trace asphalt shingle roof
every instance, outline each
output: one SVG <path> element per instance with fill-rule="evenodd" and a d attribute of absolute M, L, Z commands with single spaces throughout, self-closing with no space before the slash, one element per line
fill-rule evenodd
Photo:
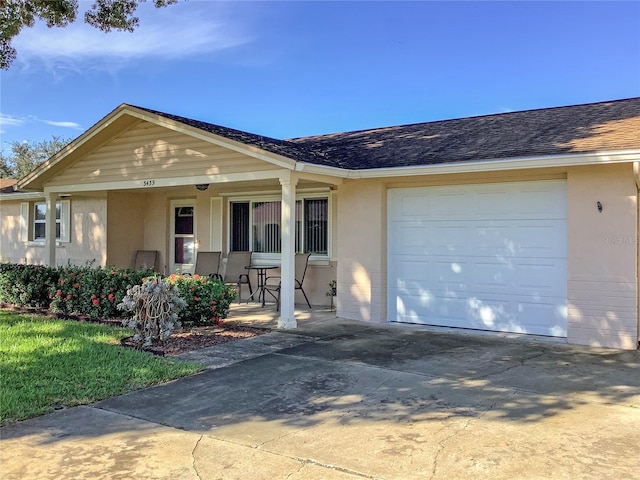
<path fill-rule="evenodd" d="M 315 151 L 304 145 L 284 140 L 282 140 L 242 131 L 209 123 L 136 106 L 137 108 L 168 119 L 185 124 L 216 135 L 248 145 L 254 146 L 269 152 L 300 161 L 314 164 L 334 166 L 333 163 L 325 161 L 321 153 Z"/>
<path fill-rule="evenodd" d="M 381 128 L 284 140 L 275 139 L 143 108 L 147 111 L 234 140 L 300 161 L 315 164 L 356 170 L 365 169 L 431 165 L 475 161 L 623 150 L 640 149 L 640 97 L 629 99 L 562 107 L 558 107 Z"/>

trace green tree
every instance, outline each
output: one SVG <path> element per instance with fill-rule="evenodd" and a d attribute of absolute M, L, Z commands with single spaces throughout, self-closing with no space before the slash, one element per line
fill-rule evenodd
<path fill-rule="evenodd" d="M 15 59 L 17 52 L 11 44 L 13 38 L 19 34 L 23 27 L 32 27 L 37 19 L 45 21 L 48 27 L 65 27 L 76 20 L 78 8 L 78 0 L 0 0 L 0 68 L 7 70 Z M 112 30 L 127 31 L 133 31 L 139 24 L 139 18 L 134 15 L 139 4 L 146 0 L 95 0 L 90 10 L 85 13 L 85 22 L 103 31 L 108 32 Z M 177 0 L 153 0 L 155 7 L 160 8 L 177 2 Z"/>
<path fill-rule="evenodd" d="M 62 139 L 53 135 L 50 140 L 35 141 L 27 142 L 11 142 L 11 153 L 7 155 L 8 154 L 0 153 L 0 177 L 9 178 L 21 179 L 42 163 L 48 159 L 64 147 L 71 139 Z"/>

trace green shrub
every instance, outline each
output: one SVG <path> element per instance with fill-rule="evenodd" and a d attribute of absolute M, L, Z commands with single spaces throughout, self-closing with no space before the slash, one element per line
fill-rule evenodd
<path fill-rule="evenodd" d="M 186 307 L 179 313 L 179 319 L 183 325 L 209 325 L 217 323 L 221 320 L 227 318 L 231 303 L 236 299 L 238 294 L 234 285 L 226 285 L 222 282 L 214 280 L 209 277 L 196 275 L 188 276 L 173 274 L 166 278 L 168 282 L 176 287 L 182 299 L 186 302 Z"/>
<path fill-rule="evenodd" d="M 0 302 L 15 305 L 21 307 L 29 307 L 48 308 L 50 301 L 49 294 L 50 286 L 54 284 L 58 276 L 58 271 L 54 268 L 42 265 L 32 265 L 4 263 L 0 265 Z"/>
<path fill-rule="evenodd" d="M 91 318 L 115 318 L 123 316 L 123 311 L 117 308 L 127 294 L 127 290 L 133 286 L 142 284 L 145 278 L 155 276 L 154 271 L 137 271 L 112 267 L 93 267 L 92 262 L 84 265 L 68 265 L 56 268 L 38 265 L 0 264 L 0 302 L 21 306 L 47 308 L 54 312 L 66 315 L 85 315 Z M 173 274 L 165 279 L 177 289 L 181 298 L 185 299 L 186 307 L 179 313 L 179 321 L 186 325 L 210 325 L 228 317 L 230 305 L 237 297 L 236 287 L 225 285 L 208 277 L 195 276 L 185 276 Z"/>
<path fill-rule="evenodd" d="M 137 271 L 107 267 L 94 268 L 89 264 L 82 266 L 67 265 L 58 269 L 58 279 L 50 288 L 49 295 L 51 303 L 49 308 L 54 312 L 85 315 L 91 318 L 114 318 L 123 315 L 117 306 L 125 296 L 128 288 L 133 285 L 140 284 L 143 278 L 151 274 L 151 271 Z"/>

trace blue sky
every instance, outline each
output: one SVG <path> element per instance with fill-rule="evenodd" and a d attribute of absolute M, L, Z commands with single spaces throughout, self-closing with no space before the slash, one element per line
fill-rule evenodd
<path fill-rule="evenodd" d="M 147 3 L 138 8 L 141 26 L 133 33 L 102 33 L 79 21 L 69 27 L 49 29 L 42 23 L 24 31 L 13 41 L 19 56 L 9 71 L 0 71 L 0 132 L 3 151 L 8 152 L 8 142 L 77 136 L 122 103 L 129 103 L 278 138 L 284 138 L 444 119 L 640 96 L 640 1 L 552 2 L 543 1 L 473 2 L 308 2 L 182 1 L 159 11 Z M 91 3 L 80 1 L 81 11 Z"/>

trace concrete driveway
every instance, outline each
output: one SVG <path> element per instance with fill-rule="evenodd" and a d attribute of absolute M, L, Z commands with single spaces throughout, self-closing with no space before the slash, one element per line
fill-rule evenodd
<path fill-rule="evenodd" d="M 0 447 L 2 479 L 161 478 L 184 479 L 347 479 L 358 478 L 409 479 L 506 479 L 523 478 L 612 479 L 637 478 L 640 467 L 640 352 L 595 349 L 499 337 L 431 332 L 409 327 L 373 327 L 337 319 L 308 324 L 293 333 L 279 332 L 188 354 L 210 366 L 204 373 L 95 404 L 60 411 L 2 429 Z"/>

